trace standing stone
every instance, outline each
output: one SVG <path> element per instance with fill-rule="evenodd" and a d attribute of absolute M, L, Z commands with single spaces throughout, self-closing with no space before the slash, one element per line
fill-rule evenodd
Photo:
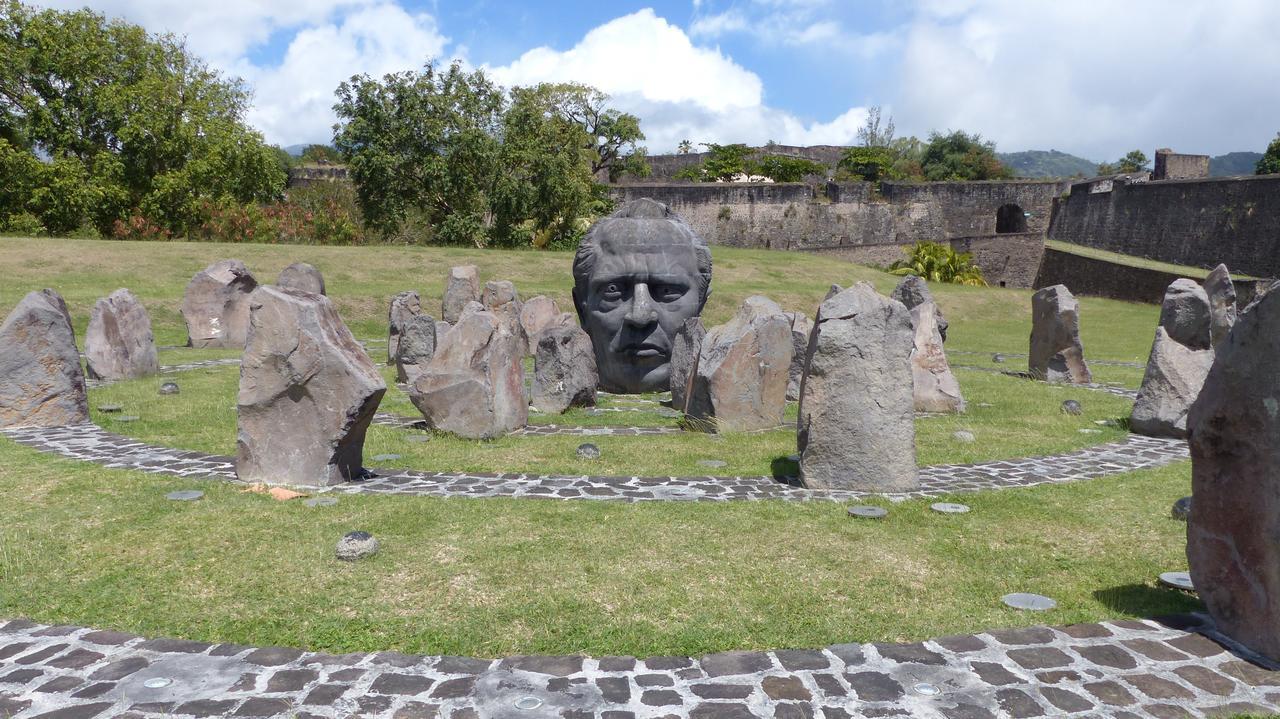
<path fill-rule="evenodd" d="M 1188 517 L 1187 554 L 1192 582 L 1220 632 L 1273 661 L 1280 661 L 1280 541 L 1280 448 L 1280 354 L 1280 293 L 1271 292 L 1241 314 L 1229 336 L 1217 347 L 1217 358 L 1190 413 L 1188 423 L 1192 461 L 1192 511 Z"/>
<path fill-rule="evenodd" d="M 188 346 L 195 348 L 228 348 L 241 349 L 245 346 L 249 322 L 249 296 L 259 285 L 242 261 L 231 259 L 216 262 L 195 275 L 186 287 L 181 311 L 188 333 Z"/>
<path fill-rule="evenodd" d="M 95 379 L 119 380 L 136 378 L 158 373 L 159 365 L 149 315 L 144 307 L 130 291 L 122 288 L 97 301 L 92 311 L 85 338 L 85 354 L 88 377 Z"/>
<path fill-rule="evenodd" d="M 1211 344 L 1216 348 L 1225 338 L 1237 319 L 1237 295 L 1226 264 L 1220 264 L 1209 273 L 1204 282 L 1204 288 L 1208 297 L 1211 315 Z"/>
<path fill-rule="evenodd" d="M 589 336 L 577 325 L 559 325 L 549 327 L 540 332 L 535 350 L 534 377 L 532 391 L 532 405 L 544 413 L 559 414 L 571 407 L 595 406 L 598 377 L 593 347 Z"/>
<path fill-rule="evenodd" d="M 786 404 L 786 391 L 792 355 L 790 322 L 780 307 L 768 298 L 758 295 L 747 298 L 729 323 L 708 330 L 703 340 L 692 375 L 686 406 L 686 417 L 691 427 L 704 431 L 740 431 L 774 427 L 781 423 Z"/>
<path fill-rule="evenodd" d="M 468 438 L 483 439 L 497 437 L 524 426 L 527 422 L 528 405 L 525 397 L 522 340 L 513 333 L 510 325 L 493 313 L 482 309 L 468 307 L 453 328 L 440 340 L 433 358 L 411 386 L 410 399 L 421 412 L 430 427 Z"/>
<path fill-rule="evenodd" d="M 940 330 L 937 323 L 940 315 L 932 301 L 926 301 L 915 306 L 910 311 L 914 332 L 914 345 L 911 356 L 911 366 L 915 411 L 941 413 L 964 413 L 965 405 L 958 382 L 951 370 L 944 349 Z"/>
<path fill-rule="evenodd" d="M 789 371 L 787 393 L 786 397 L 788 401 L 795 401 L 799 399 L 801 381 L 803 377 L 805 355 L 813 323 L 802 312 L 787 313 L 791 323 L 791 332 L 793 351 L 793 356 Z"/>
<path fill-rule="evenodd" d="M 325 283 L 321 272 L 313 266 L 307 263 L 299 262 L 290 265 L 282 270 L 276 282 L 276 286 L 291 288 L 322 295 L 326 294 L 325 289 Z"/>
<path fill-rule="evenodd" d="M 809 488 L 899 492 L 917 489 L 912 379 L 910 364 L 913 336 L 910 312 L 900 303 L 878 294 L 872 286 L 862 281 L 825 301 L 820 307 L 807 352 L 798 422 L 798 442 L 802 482 Z"/>
<path fill-rule="evenodd" d="M 1157 330 L 1140 390 L 1134 404 L 1130 420 L 1130 428 L 1134 433 L 1150 436 L 1183 438 L 1187 433 L 1187 415 L 1201 388 L 1215 356 L 1210 346 L 1211 328 L 1209 299 L 1203 288 L 1190 279 L 1178 279 L 1166 291 Z"/>
<path fill-rule="evenodd" d="M 393 296 L 389 305 L 388 322 L 388 348 L 387 363 L 390 367 L 395 364 L 400 338 L 411 317 L 421 314 L 421 308 L 419 296 L 416 291 L 403 291 Z"/>
<path fill-rule="evenodd" d="M 526 336 L 534 348 L 537 344 L 537 336 L 541 331 L 557 324 L 563 315 L 554 301 L 546 296 L 538 295 L 524 302 L 521 307 L 519 315 L 522 328 Z"/>
<path fill-rule="evenodd" d="M 378 370 L 346 327 L 327 296 L 265 285 L 252 294 L 248 344 L 242 359 L 238 398 L 237 475 L 243 481 L 311 487 L 327 486 L 363 477 L 362 453 L 366 432 L 387 388 Z"/>
<path fill-rule="evenodd" d="M 526 334 L 521 320 L 523 304 L 513 283 L 509 281 L 491 281 L 485 283 L 481 298 L 481 303 L 485 309 L 499 318 L 517 340 L 521 349 L 521 354 L 528 354 L 530 349 L 529 344 L 530 337 Z"/>
<path fill-rule="evenodd" d="M 1083 349 L 1079 334 L 1079 303 L 1064 285 L 1055 285 L 1037 291 L 1032 297 L 1032 330 L 1030 338 L 1029 369 L 1032 378 L 1054 382 L 1085 384 L 1092 382 L 1091 374 L 1084 359 Z"/>
<path fill-rule="evenodd" d="M 89 419 L 85 381 L 69 313 L 61 296 L 51 288 L 30 293 L 23 298 L 0 326 L 0 427 L 31 426 L 50 427 L 88 423 Z"/>
<path fill-rule="evenodd" d="M 684 413 L 686 406 L 692 377 L 706 332 L 700 317 L 691 317 L 685 321 L 675 334 L 672 341 L 672 349 L 670 357 L 670 389 L 672 397 L 671 407 Z"/>
<path fill-rule="evenodd" d="M 1159 325 L 1165 329 L 1169 337 L 1174 341 L 1194 349 L 1206 349 L 1210 347 L 1211 339 L 1211 316 L 1210 301 L 1205 289 L 1191 279 L 1179 278 L 1169 285 L 1162 302 Z"/>
<path fill-rule="evenodd" d="M 464 308 L 468 302 L 479 301 L 481 297 L 478 268 L 473 265 L 451 267 L 447 280 L 442 302 L 442 320 L 455 325 Z"/>
<path fill-rule="evenodd" d="M 412 383 L 425 367 L 434 355 L 438 339 L 436 321 L 427 314 L 417 314 L 409 317 L 398 340 L 395 365 L 397 370 L 397 382 Z"/>
<path fill-rule="evenodd" d="M 924 303 L 933 303 L 936 316 L 935 323 L 942 341 L 946 340 L 948 324 L 941 311 L 928 288 L 926 281 L 918 276 L 910 275 L 905 277 L 895 288 L 891 294 L 891 298 L 900 302 L 910 310 Z"/>

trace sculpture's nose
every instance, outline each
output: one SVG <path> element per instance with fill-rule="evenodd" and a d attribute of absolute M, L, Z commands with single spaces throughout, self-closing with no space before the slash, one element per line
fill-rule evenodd
<path fill-rule="evenodd" d="M 648 291 L 647 284 L 638 283 L 634 286 L 632 299 L 630 307 L 624 318 L 627 323 L 634 326 L 644 326 L 657 321 L 657 312 L 655 304 Z"/>

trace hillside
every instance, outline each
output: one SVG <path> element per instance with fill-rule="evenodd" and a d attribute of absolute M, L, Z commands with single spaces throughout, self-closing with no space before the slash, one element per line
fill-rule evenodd
<path fill-rule="evenodd" d="M 1257 152 L 1237 151 L 1210 158 L 1210 176 L 1254 175 L 1257 162 L 1261 159 L 1262 154 Z"/>
<path fill-rule="evenodd" d="M 1077 176 L 1090 177 L 1096 174 L 1098 163 L 1093 161 L 1055 150 L 1043 151 L 1039 150 L 1005 153 L 996 153 L 1000 161 L 1013 170 L 1017 177 L 1072 177 Z"/>

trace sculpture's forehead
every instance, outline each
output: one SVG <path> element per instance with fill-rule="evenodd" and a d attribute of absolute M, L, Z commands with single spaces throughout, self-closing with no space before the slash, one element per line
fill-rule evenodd
<path fill-rule="evenodd" d="M 690 239 L 682 234 L 679 227 L 669 222 L 630 221 L 612 223 L 602 229 L 597 240 L 600 261 L 612 265 L 630 258 L 646 266 L 663 265 L 674 267 L 683 266 L 695 272 L 697 267 L 697 256 Z"/>

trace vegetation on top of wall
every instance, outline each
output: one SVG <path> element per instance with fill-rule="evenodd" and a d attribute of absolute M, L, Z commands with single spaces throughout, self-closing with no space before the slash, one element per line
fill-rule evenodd
<path fill-rule="evenodd" d="M 1255 174 L 1261 175 L 1266 174 L 1276 174 L 1280 173 L 1280 133 L 1278 133 L 1276 138 L 1269 144 L 1266 150 L 1255 166 Z"/>
<path fill-rule="evenodd" d="M 702 143 L 708 150 L 708 157 L 702 164 L 685 167 L 675 174 L 675 178 L 703 182 L 717 182 L 771 180 L 777 182 L 801 182 L 808 176 L 826 176 L 829 169 L 825 164 L 804 158 L 770 153 L 761 154 L 755 149 L 740 143 L 723 145 L 714 143 Z"/>
<path fill-rule="evenodd" d="M 890 265 L 889 272 L 895 275 L 902 276 L 915 275 L 929 282 L 950 283 L 973 286 L 987 286 L 981 270 L 975 263 L 970 253 L 958 253 L 948 245 L 931 242 L 916 242 L 907 252 L 907 257 Z"/>
<path fill-rule="evenodd" d="M 1118 174 L 1143 172 L 1150 169 L 1148 157 L 1140 150 L 1136 149 L 1131 151 L 1114 163 L 1100 163 L 1097 168 L 1097 175 L 1101 176 Z"/>

